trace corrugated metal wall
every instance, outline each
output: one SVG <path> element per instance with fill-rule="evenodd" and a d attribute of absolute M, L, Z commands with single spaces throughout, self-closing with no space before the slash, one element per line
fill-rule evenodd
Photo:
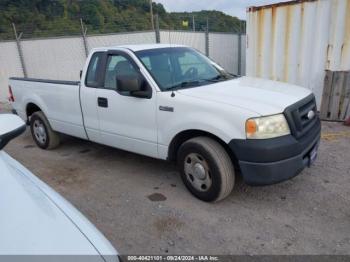
<path fill-rule="evenodd" d="M 335 70 L 350 70 L 350 0 L 311 0 L 307 1 L 295 1 L 262 7 L 248 9 L 247 18 L 247 75 L 267 78 L 301 85 L 312 90 L 316 96 L 318 106 L 320 106 L 323 88 L 323 83 L 326 69 Z"/>

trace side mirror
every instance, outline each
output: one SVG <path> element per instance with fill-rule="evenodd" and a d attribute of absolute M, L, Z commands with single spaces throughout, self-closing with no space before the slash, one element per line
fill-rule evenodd
<path fill-rule="evenodd" d="M 132 96 L 140 98 L 146 98 L 150 99 L 152 96 L 152 91 L 150 88 L 146 88 L 146 90 L 141 90 L 143 89 L 142 87 L 144 83 L 144 81 L 141 76 L 135 75 L 120 75 L 116 77 L 116 81 L 117 91 L 124 92 L 130 92 L 130 96 Z"/>
<path fill-rule="evenodd" d="M 142 82 L 139 76 L 135 75 L 119 75 L 116 77 L 116 81 L 117 91 L 125 92 L 126 91 L 132 92 L 137 91 L 141 91 L 142 86 Z"/>
<path fill-rule="evenodd" d="M 25 123 L 19 116 L 12 114 L 0 114 L 0 150 L 4 148 L 8 142 L 21 134 L 25 131 L 26 127 Z"/>

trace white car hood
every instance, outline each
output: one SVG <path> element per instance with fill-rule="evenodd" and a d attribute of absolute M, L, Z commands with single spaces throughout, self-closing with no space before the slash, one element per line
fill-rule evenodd
<path fill-rule="evenodd" d="M 83 230 L 77 225 L 82 222 L 74 219 L 66 214 L 63 210 L 68 208 L 73 209 L 73 206 L 68 207 L 57 201 L 53 201 L 46 185 L 26 170 L 17 162 L 11 158 L 4 152 L 0 150 L 0 255 L 89 255 L 94 257 L 93 261 L 103 261 L 103 260 L 96 248 Z M 58 194 L 52 191 L 53 199 L 57 198 Z M 116 252 L 112 247 L 108 247 L 111 253 Z"/>
<path fill-rule="evenodd" d="M 293 104 L 309 95 L 311 91 L 302 87 L 286 83 L 251 77 L 242 77 L 235 79 L 216 83 L 204 86 L 194 88 L 182 89 L 178 91 L 181 94 L 215 102 L 242 108 L 252 111 L 259 115 L 270 115 L 283 112 L 286 107 Z"/>

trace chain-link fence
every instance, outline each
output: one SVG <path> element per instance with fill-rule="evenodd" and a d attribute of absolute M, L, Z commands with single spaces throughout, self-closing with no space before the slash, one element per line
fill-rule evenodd
<path fill-rule="evenodd" d="M 13 24 L 13 40 L 0 41 L 0 101 L 5 101 L 7 97 L 8 78 L 12 76 L 64 80 L 78 80 L 80 71 L 84 65 L 86 57 L 90 50 L 95 47 L 131 44 L 159 43 L 182 44 L 190 46 L 197 49 L 217 62 L 231 73 L 245 75 L 245 35 L 228 33 L 209 32 L 208 20 L 203 31 L 194 31 L 189 26 L 189 30 L 175 30 L 163 28 L 159 25 L 159 21 L 156 16 L 154 25 L 155 29 L 151 30 L 125 32 L 102 34 L 89 34 L 89 28 L 79 19 L 79 31 L 74 24 L 75 29 L 70 31 L 69 36 L 60 35 L 53 37 L 38 37 L 26 38 L 30 35 L 22 31 L 23 27 L 19 29 Z M 72 31 L 75 35 L 71 35 Z"/>

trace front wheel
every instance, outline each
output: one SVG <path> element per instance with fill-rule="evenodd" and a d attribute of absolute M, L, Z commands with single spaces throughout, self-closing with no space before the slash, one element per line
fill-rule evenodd
<path fill-rule="evenodd" d="M 181 173 L 182 180 L 188 189 L 193 195 L 202 200 L 207 202 L 218 201 L 223 199 L 229 195 L 233 189 L 235 176 L 234 172 L 234 168 L 231 160 L 225 149 L 216 141 L 208 137 L 198 137 L 191 139 L 182 144 L 178 152 L 178 163 Z"/>
<path fill-rule="evenodd" d="M 57 132 L 53 131 L 49 123 L 49 122 L 45 116 L 41 111 L 38 111 L 33 114 L 30 119 L 30 127 L 33 139 L 40 148 L 45 149 L 52 149 L 58 146 L 60 142 L 59 134 Z"/>

